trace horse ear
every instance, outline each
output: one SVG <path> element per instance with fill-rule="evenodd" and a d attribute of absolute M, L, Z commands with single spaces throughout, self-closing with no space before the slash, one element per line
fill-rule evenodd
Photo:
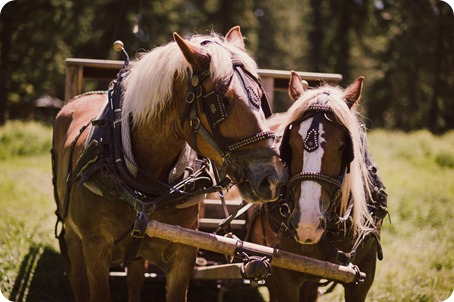
<path fill-rule="evenodd" d="M 231 43 L 238 48 L 244 51 L 245 51 L 245 47 L 244 38 L 241 33 L 240 26 L 235 26 L 229 30 L 225 37 L 227 41 Z"/>
<path fill-rule="evenodd" d="M 353 108 L 351 107 L 356 103 L 358 103 L 361 97 L 364 78 L 364 76 L 360 76 L 345 90 L 344 94 L 344 98 L 349 108 Z"/>
<path fill-rule="evenodd" d="M 210 60 L 209 56 L 201 52 L 195 47 L 191 44 L 183 39 L 178 33 L 174 32 L 173 35 L 174 40 L 178 45 L 188 63 L 192 66 L 193 70 L 202 71 L 209 67 Z"/>
<path fill-rule="evenodd" d="M 301 79 L 301 78 L 296 72 L 292 70 L 289 85 L 288 92 L 289 96 L 294 103 L 304 92 L 308 88 L 308 84 L 307 81 Z"/>

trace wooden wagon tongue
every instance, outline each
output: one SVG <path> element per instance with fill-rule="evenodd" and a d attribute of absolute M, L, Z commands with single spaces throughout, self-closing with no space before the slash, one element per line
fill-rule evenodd
<path fill-rule="evenodd" d="M 285 251 L 248 242 L 204 232 L 184 228 L 179 226 L 171 225 L 152 220 L 148 222 L 148 226 L 146 232 L 147 236 L 159 238 L 187 245 L 230 256 L 239 256 L 242 252 L 251 256 L 255 255 L 266 256 L 270 258 L 273 266 L 318 276 L 328 279 L 346 283 L 357 282 L 363 281 L 366 276 L 365 273 L 359 271 L 358 267 L 354 266 L 343 266 L 291 253 Z"/>

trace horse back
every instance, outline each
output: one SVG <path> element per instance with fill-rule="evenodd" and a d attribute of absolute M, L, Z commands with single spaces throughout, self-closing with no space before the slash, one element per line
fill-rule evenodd
<path fill-rule="evenodd" d="M 77 160 L 83 151 L 87 137 L 90 132 L 90 121 L 96 117 L 106 103 L 106 94 L 98 93 L 100 94 L 92 94 L 78 97 L 72 100 L 63 107 L 57 115 L 55 121 L 53 135 L 53 153 L 54 159 L 53 170 L 55 181 L 57 202 L 62 202 L 66 193 L 66 182 L 68 175 L 68 169 L 75 166 Z"/>

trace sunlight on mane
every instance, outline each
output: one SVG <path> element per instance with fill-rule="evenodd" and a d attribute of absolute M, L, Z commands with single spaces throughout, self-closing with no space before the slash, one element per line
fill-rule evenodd
<path fill-rule="evenodd" d="M 350 173 L 346 174 L 346 177 L 342 187 L 341 211 L 340 215 L 344 214 L 348 206 L 350 193 L 354 202 L 353 215 L 353 224 L 356 233 L 365 227 L 366 222 L 373 223 L 367 207 L 367 201 L 366 196 L 371 194 L 369 190 L 369 174 L 364 163 L 362 136 L 364 135 L 361 124 L 361 118 L 358 112 L 354 109 L 350 110 L 346 104 L 343 97 L 344 89 L 329 85 L 324 85 L 317 88 L 308 90 L 292 105 L 288 111 L 287 119 L 279 133 L 283 133 L 284 127 L 298 120 L 311 105 L 317 102 L 318 96 L 325 92 L 329 93 L 327 105 L 329 106 L 337 118 L 350 132 L 353 140 L 354 154 L 354 158 L 350 166 Z"/>

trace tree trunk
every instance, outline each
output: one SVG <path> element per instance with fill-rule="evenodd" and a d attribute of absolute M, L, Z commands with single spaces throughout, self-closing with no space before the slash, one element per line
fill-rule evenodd
<path fill-rule="evenodd" d="M 0 43 L 1 47 L 0 58 L 0 119 L 0 126 L 5 124 L 6 120 L 6 116 L 7 92 L 9 84 L 9 57 L 11 46 L 12 38 L 13 20 L 7 16 L 10 16 L 8 7 L 11 7 L 13 2 L 5 5 L 2 10 L 3 13 L 0 16 Z"/>

